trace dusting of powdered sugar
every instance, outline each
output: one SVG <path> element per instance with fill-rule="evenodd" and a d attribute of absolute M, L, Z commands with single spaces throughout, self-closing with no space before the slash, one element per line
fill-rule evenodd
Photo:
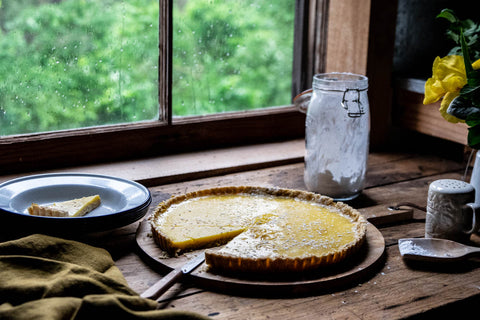
<path fill-rule="evenodd" d="M 405 240 L 407 241 L 402 241 L 399 245 L 399 249 L 402 254 L 406 254 L 425 255 L 431 255 L 431 252 L 427 250 L 422 247 L 417 245 L 411 241 L 409 240 Z"/>
<path fill-rule="evenodd" d="M 402 256 L 404 255 L 408 255 L 425 256 L 430 257 L 447 258 L 452 256 L 447 252 L 443 253 L 436 252 L 435 250 L 430 250 L 414 243 L 413 241 L 409 240 L 404 240 L 399 243 L 399 249 Z"/>

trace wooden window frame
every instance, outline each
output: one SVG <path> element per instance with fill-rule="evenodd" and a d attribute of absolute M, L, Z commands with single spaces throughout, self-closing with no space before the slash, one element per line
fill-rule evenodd
<path fill-rule="evenodd" d="M 176 119 L 172 118 L 171 111 L 171 41 L 164 41 L 171 38 L 172 28 L 171 18 L 172 0 L 160 1 L 160 23 L 167 21 L 166 25 L 160 28 L 159 65 L 159 100 L 168 105 L 160 116 L 160 121 L 143 122 L 24 135 L 9 136 L 0 138 L 0 174 L 5 174 L 48 169 L 155 156 L 228 146 L 290 140 L 303 137 L 305 116 L 292 106 L 278 107 L 249 111 L 180 118 Z M 343 59 L 338 54 L 339 50 L 344 54 L 353 54 L 367 61 L 367 50 L 357 50 L 358 46 L 351 46 L 351 40 L 369 48 L 368 35 L 360 38 L 348 37 L 334 41 L 320 41 L 336 29 L 331 25 L 342 25 L 344 17 L 345 10 L 353 13 L 361 6 L 367 15 L 358 18 L 355 26 L 343 31 L 347 34 L 357 34 L 358 24 L 366 25 L 367 34 L 370 22 L 370 2 L 379 0 L 296 0 L 295 32 L 304 35 L 301 37 L 295 36 L 292 95 L 310 87 L 313 74 L 329 70 L 329 65 L 334 65 Z M 366 67 L 360 64 L 359 68 L 347 70 L 367 75 Z"/>

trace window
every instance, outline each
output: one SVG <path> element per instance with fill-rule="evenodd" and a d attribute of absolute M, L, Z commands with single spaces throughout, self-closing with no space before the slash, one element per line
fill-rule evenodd
<path fill-rule="evenodd" d="M 130 123 L 131 119 L 119 118 L 118 124 L 57 131 L 6 136 L 0 138 L 0 172 L 7 173 L 20 170 L 30 170 L 41 167 L 58 166 L 156 155 L 160 154 L 243 143 L 261 142 L 303 136 L 303 116 L 290 106 L 287 98 L 308 87 L 311 74 L 320 71 L 318 49 L 321 45 L 316 36 L 319 15 L 314 14 L 323 10 L 327 1 L 308 1 L 298 0 L 295 5 L 295 39 L 292 72 L 283 76 L 287 79 L 278 92 L 272 92 L 271 105 L 288 105 L 284 107 L 206 115 L 209 111 L 204 112 L 176 111 L 172 105 L 182 105 L 171 85 L 181 86 L 179 73 L 173 73 L 176 52 L 175 33 L 180 29 L 172 17 L 177 5 L 186 4 L 186 0 L 152 2 L 159 5 L 159 29 L 146 20 L 143 31 L 147 34 L 157 30 L 159 42 L 158 65 L 147 65 L 146 69 L 158 68 L 158 100 L 161 105 L 157 116 L 147 109 L 145 119 L 156 116 L 158 120 L 154 121 Z M 127 38 L 129 20 L 136 17 L 121 13 L 130 12 L 127 7 L 136 1 L 92 1 L 93 4 L 119 5 L 120 16 L 109 22 L 118 24 L 118 30 L 124 30 L 122 37 L 115 37 L 119 42 L 110 44 L 110 48 L 117 52 L 115 58 L 108 55 L 98 58 L 97 65 L 119 63 L 109 75 L 109 79 L 118 80 L 129 67 L 128 59 L 123 59 L 129 53 L 125 42 Z M 50 47 L 51 55 L 44 57 L 53 68 L 69 68 L 71 64 L 78 64 L 74 54 L 65 54 L 72 46 L 86 44 L 77 39 L 60 46 Z M 32 94 L 31 99 L 46 99 L 41 103 L 48 105 L 51 100 L 39 94 L 43 89 L 39 81 L 33 82 L 36 69 L 30 72 L 19 76 L 29 76 L 32 82 L 17 82 L 28 86 L 38 94 Z M 125 78 L 111 93 L 118 98 L 117 104 L 121 106 L 125 99 Z M 54 79 L 60 87 L 76 90 L 75 84 L 67 84 L 68 79 Z M 138 94 L 131 101 L 134 105 L 151 103 L 137 101 L 151 95 Z M 84 103 L 87 102 L 81 94 L 76 107 L 82 113 Z M 232 1 L 231 4 L 256 5 L 254 1 Z M 64 0 L 61 4 L 75 6 L 76 0 Z M 139 78 L 129 79 L 128 85 L 140 84 Z M 154 81 L 148 78 L 141 86 L 150 87 Z M 218 104 L 217 100 L 209 99 L 207 105 Z M 237 106 L 243 107 L 247 104 L 240 99 Z M 201 114 L 196 116 L 176 117 L 184 114 Z M 235 44 L 241 49 L 247 51 L 244 44 Z M 231 30 L 232 37 L 242 38 Z M 269 69 L 265 67 L 263 75 L 268 74 Z M 252 67 L 257 70 L 265 64 L 260 65 Z M 233 74 L 243 71 L 232 69 Z M 223 111 L 235 111 L 235 107 Z M 56 20 L 67 18 L 55 16 Z M 227 108 L 234 105 L 226 102 Z M 82 22 L 69 20 L 73 24 Z M 93 85 L 86 89 L 97 89 Z M 228 1 L 218 1 L 219 5 Z M 4 10 L 0 9 L 0 14 L 5 14 Z M 201 41 L 210 40 L 202 37 Z M 17 98 L 10 95 L 10 100 Z M 135 29 L 137 35 L 142 33 Z M 276 97 L 284 97 L 277 101 Z M 223 26 L 229 26 L 227 21 Z"/>
<path fill-rule="evenodd" d="M 61 130 L 155 119 L 158 115 L 158 2 L 150 0 L 112 1 L 96 1 L 92 0 L 44 1 L 5 1 L 0 10 L 2 25 L 0 72 L 2 76 L 0 87 L 0 136 Z"/>
<path fill-rule="evenodd" d="M 198 0 L 194 1 L 173 1 L 173 54 L 172 107 L 174 116 L 202 115 L 228 111 L 236 111 L 291 104 L 292 64 L 295 2 L 290 0 L 271 1 L 259 0 L 225 0 L 221 1 Z"/>

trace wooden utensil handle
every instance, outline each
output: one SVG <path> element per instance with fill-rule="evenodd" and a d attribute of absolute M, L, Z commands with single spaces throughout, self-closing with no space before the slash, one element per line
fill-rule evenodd
<path fill-rule="evenodd" d="M 174 284 L 179 280 L 183 273 L 180 269 L 175 269 L 169 273 L 140 295 L 141 297 L 155 300 L 159 297 L 165 292 Z"/>

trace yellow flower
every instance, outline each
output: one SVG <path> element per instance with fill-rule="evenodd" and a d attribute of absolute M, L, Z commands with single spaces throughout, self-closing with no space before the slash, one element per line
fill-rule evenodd
<path fill-rule="evenodd" d="M 467 83 L 464 61 L 462 56 L 452 55 L 443 58 L 437 57 L 434 62 L 432 70 L 432 77 L 428 79 L 425 85 L 425 94 L 423 103 L 426 104 L 434 103 L 443 97 L 439 111 L 447 121 L 455 123 L 463 121 L 447 113 L 448 107 L 453 99 L 459 95 L 460 91 Z M 480 69 L 480 59 L 473 63 L 472 65 L 474 69 Z"/>
<path fill-rule="evenodd" d="M 473 69 L 477 70 L 480 69 L 480 59 L 479 59 L 473 63 L 472 64 Z"/>

